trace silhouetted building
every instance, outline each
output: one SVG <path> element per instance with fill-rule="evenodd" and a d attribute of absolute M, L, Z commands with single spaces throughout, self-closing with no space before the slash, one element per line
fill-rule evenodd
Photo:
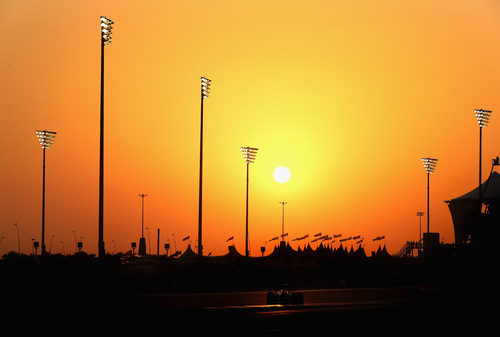
<path fill-rule="evenodd" d="M 439 243 L 439 233 L 432 232 L 428 232 L 423 234 L 423 249 L 424 257 L 428 259 L 432 259 L 436 257 L 438 255 L 440 246 Z"/>
<path fill-rule="evenodd" d="M 478 187 L 459 197 L 445 201 L 448 205 L 452 217 L 456 244 L 460 244 L 467 243 L 475 239 L 477 243 L 489 236 L 493 236 L 493 233 L 500 222 L 500 175 L 496 172 L 492 172 L 489 177 L 481 186 L 482 201 L 486 206 L 486 211 L 480 216 L 478 199 L 479 195 Z"/>

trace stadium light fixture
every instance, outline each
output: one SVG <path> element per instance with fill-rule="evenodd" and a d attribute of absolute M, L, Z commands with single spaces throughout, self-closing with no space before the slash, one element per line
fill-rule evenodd
<path fill-rule="evenodd" d="M 430 192 L 429 194 L 430 188 L 430 181 L 429 177 L 432 172 L 433 174 L 436 168 L 438 159 L 427 157 L 421 159 L 424 166 L 425 170 L 427 174 L 427 233 L 431 232 L 430 231 L 430 217 L 429 208 Z"/>
<path fill-rule="evenodd" d="M 488 110 L 480 109 L 475 109 L 474 112 L 479 125 L 479 178 L 478 191 L 478 195 L 479 215 L 482 211 L 482 186 L 481 188 L 482 182 L 482 129 L 488 125 L 492 111 Z"/>
<path fill-rule="evenodd" d="M 254 163 L 258 148 L 248 147 L 242 147 L 240 148 L 246 163 L 246 222 L 245 251 L 245 256 L 249 258 L 248 237 L 248 213 L 249 179 L 249 165 L 250 163 Z"/>
<path fill-rule="evenodd" d="M 41 254 L 45 255 L 46 251 L 45 244 L 45 167 L 46 155 L 45 153 L 46 149 L 50 149 L 54 141 L 55 136 L 56 132 L 45 130 L 37 130 L 35 131 L 38 141 L 42 148 L 43 157 L 42 190 L 42 223 L 41 246 Z"/>
<path fill-rule="evenodd" d="M 211 80 L 203 76 L 201 78 L 201 111 L 200 134 L 200 148 L 199 181 L 199 198 L 198 221 L 198 255 L 201 259 L 203 253 L 202 236 L 202 196 L 203 158 L 203 130 L 204 100 L 209 97 L 210 90 Z"/>
<path fill-rule="evenodd" d="M 104 185 L 103 181 L 104 177 L 104 46 L 111 44 L 111 36 L 114 22 L 105 16 L 100 16 L 101 38 L 101 69 L 100 100 L 100 148 L 99 171 L 99 214 L 98 237 L 98 258 L 100 259 L 104 258 L 105 252 L 104 240 L 103 219 L 104 219 L 103 212 L 104 206 L 103 208 L 104 196 L 103 198 Z"/>

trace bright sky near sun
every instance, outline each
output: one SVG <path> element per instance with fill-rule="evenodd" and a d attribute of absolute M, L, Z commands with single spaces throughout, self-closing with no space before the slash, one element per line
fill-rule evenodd
<path fill-rule="evenodd" d="M 406 241 L 419 238 L 419 211 L 426 211 L 426 176 L 420 157 L 438 157 L 437 171 L 431 177 L 431 231 L 439 232 L 444 242 L 454 242 L 452 220 L 445 202 L 478 186 L 478 129 L 473 110 L 477 107 L 493 111 L 489 126 L 483 130 L 483 177 L 488 177 L 490 159 L 500 154 L 500 60 L 500 2 L 493 0 L 335 0 L 237 0 L 189 1 L 1 0 L 0 5 L 0 98 L 2 158 L 1 165 L 0 255 L 18 248 L 16 221 L 23 253 L 31 253 L 32 239 L 41 239 L 42 151 L 36 139 L 35 129 L 57 131 L 53 147 L 46 154 L 46 247 L 53 252 L 75 252 L 75 240 L 82 238 L 84 251 L 96 254 L 98 229 L 100 37 L 99 16 L 104 15 L 115 21 L 112 42 L 105 50 L 105 122 L 104 237 L 107 252 L 130 250 L 130 242 L 138 242 L 141 234 L 141 193 L 145 193 L 145 236 L 156 253 L 156 234 L 159 227 L 161 246 L 168 241 L 179 250 L 196 245 L 198 222 L 198 187 L 200 107 L 200 76 L 212 79 L 211 96 L 205 100 L 203 184 L 203 241 L 205 254 L 220 255 L 227 253 L 227 239 L 233 235 L 237 250 L 244 254 L 246 165 L 240 151 L 241 145 L 259 148 L 254 164 L 250 164 L 249 234 L 251 255 L 258 256 L 263 243 L 281 233 L 281 201 L 285 201 L 285 227 L 290 239 L 320 232 L 363 237 L 367 255 L 380 244 L 371 240 L 384 234 L 389 253 L 396 253 Z M 279 166 L 290 168 L 290 181 L 279 184 L 272 174 Z"/>

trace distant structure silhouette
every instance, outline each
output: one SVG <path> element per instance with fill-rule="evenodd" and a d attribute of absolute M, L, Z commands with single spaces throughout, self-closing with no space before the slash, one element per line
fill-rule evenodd
<path fill-rule="evenodd" d="M 458 197 L 445 201 L 448 205 L 452 217 L 454 230 L 455 244 L 485 243 L 489 236 L 492 240 L 500 222 L 500 174 L 493 171 L 493 167 L 499 165 L 499 161 L 494 158 L 491 171 L 487 180 L 481 184 L 481 196 L 482 202 L 486 206 L 484 212 L 481 211 L 478 201 L 478 187 Z"/>

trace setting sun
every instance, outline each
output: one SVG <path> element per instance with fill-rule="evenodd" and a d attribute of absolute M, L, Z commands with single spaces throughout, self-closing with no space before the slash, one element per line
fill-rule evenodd
<path fill-rule="evenodd" d="M 277 182 L 282 183 L 288 182 L 288 179 L 289 181 L 291 175 L 290 171 L 287 167 L 281 166 L 275 169 L 273 174 L 274 178 Z"/>

